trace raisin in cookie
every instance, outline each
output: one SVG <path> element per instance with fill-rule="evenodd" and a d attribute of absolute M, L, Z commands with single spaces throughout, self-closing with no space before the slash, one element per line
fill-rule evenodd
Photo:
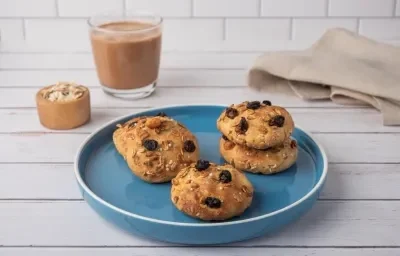
<path fill-rule="evenodd" d="M 298 151 L 297 144 L 295 140 L 291 138 L 286 139 L 281 145 L 263 150 L 259 150 L 235 144 L 224 136 L 220 140 L 220 153 L 225 160 L 240 170 L 254 173 L 271 174 L 281 172 L 286 170 L 296 162 Z"/>
<path fill-rule="evenodd" d="M 294 128 L 294 122 L 289 112 L 285 109 L 283 107 L 271 105 L 270 101 L 264 101 L 261 103 L 258 101 L 249 102 L 248 101 L 238 104 L 233 104 L 224 110 L 219 117 L 217 121 L 217 129 L 230 140 L 237 144 L 257 149 L 263 149 L 279 145 L 286 139 L 289 138 Z"/>
<path fill-rule="evenodd" d="M 250 182 L 243 173 L 232 166 L 228 164 L 224 165 L 219 165 L 203 160 L 202 159 L 181 170 L 176 177 L 172 180 L 171 197 L 172 202 L 179 210 L 192 217 L 204 220 L 225 220 L 242 214 L 252 203 L 254 189 Z"/>
<path fill-rule="evenodd" d="M 150 183 L 158 183 L 170 181 L 182 168 L 198 160 L 199 156 L 199 146 L 196 137 L 184 126 L 175 120 L 166 116 L 143 116 L 145 117 L 134 118 L 118 128 L 114 133 L 113 138 L 117 151 L 123 156 L 132 172 L 140 178 Z"/>

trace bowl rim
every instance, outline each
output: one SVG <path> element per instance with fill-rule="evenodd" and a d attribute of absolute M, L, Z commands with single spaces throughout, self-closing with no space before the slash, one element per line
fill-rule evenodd
<path fill-rule="evenodd" d="M 79 185 L 84 191 L 87 194 L 96 201 L 104 206 L 109 208 L 127 217 L 136 218 L 145 221 L 161 224 L 177 226 L 198 227 L 209 227 L 233 225 L 256 221 L 274 216 L 291 209 L 297 206 L 307 200 L 321 189 L 327 177 L 328 166 L 328 162 L 326 153 L 320 142 L 315 139 L 311 134 L 300 127 L 296 125 L 294 126 L 305 134 L 314 141 L 321 153 L 323 161 L 323 168 L 321 176 L 316 185 L 306 194 L 301 198 L 291 204 L 278 210 L 265 214 L 259 216 L 241 220 L 212 223 L 189 223 L 166 221 L 135 214 L 117 207 L 105 201 L 95 194 L 85 183 L 79 171 L 78 165 L 84 146 L 103 129 L 111 125 L 111 124 L 127 118 L 133 115 L 139 115 L 144 112 L 153 111 L 161 111 L 168 108 L 183 107 L 228 107 L 228 105 L 222 104 L 174 104 L 172 105 L 166 105 L 159 107 L 154 107 L 131 114 L 124 115 L 116 118 L 102 125 L 93 131 L 90 135 L 85 138 L 78 148 L 74 158 L 74 169 L 75 177 Z"/>

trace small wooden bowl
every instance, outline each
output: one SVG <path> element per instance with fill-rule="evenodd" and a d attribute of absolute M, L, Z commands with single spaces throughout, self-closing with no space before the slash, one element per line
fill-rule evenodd
<path fill-rule="evenodd" d="M 53 85 L 42 88 L 38 91 L 36 95 L 36 102 L 39 119 L 41 124 L 46 127 L 50 129 L 59 130 L 64 130 L 76 128 L 83 125 L 89 121 L 91 117 L 90 100 L 90 93 L 88 88 L 84 86 L 80 85 L 86 89 L 83 94 L 80 98 L 67 101 L 51 101 L 47 99 L 43 96 L 43 92 L 49 88 Z"/>

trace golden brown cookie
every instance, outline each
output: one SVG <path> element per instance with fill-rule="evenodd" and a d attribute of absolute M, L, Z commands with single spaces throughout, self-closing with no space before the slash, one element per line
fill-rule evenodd
<path fill-rule="evenodd" d="M 148 117 L 136 117 L 124 123 L 123 125 L 119 124 L 117 125 L 118 129 L 115 130 L 113 134 L 113 141 L 116 148 L 119 153 L 126 159 L 126 154 L 128 146 L 128 141 L 134 139 L 134 129 L 136 125 L 138 120 L 143 119 Z"/>
<path fill-rule="evenodd" d="M 281 172 L 286 170 L 295 163 L 297 159 L 298 151 L 296 140 L 289 138 L 285 140 L 283 144 L 275 147 L 263 150 L 259 150 L 235 144 L 224 136 L 220 140 L 220 152 L 223 158 L 229 163 L 236 167 L 237 169 L 254 173 L 271 174 Z"/>
<path fill-rule="evenodd" d="M 280 144 L 290 136 L 294 128 L 294 122 L 290 114 L 285 108 L 278 106 L 274 106 L 268 101 L 264 101 L 261 103 L 258 101 L 254 101 L 250 102 L 246 101 L 239 104 L 233 104 L 224 110 L 219 117 L 217 121 L 217 129 L 230 140 L 237 144 L 257 149 L 263 149 L 275 146 Z"/>
<path fill-rule="evenodd" d="M 158 183 L 170 181 L 184 167 L 198 160 L 199 156 L 199 146 L 196 137 L 185 127 L 174 119 L 164 116 L 145 116 L 132 119 L 121 126 L 114 132 L 113 139 L 117 150 L 125 159 L 132 172 L 140 178 L 150 183 Z"/>
<path fill-rule="evenodd" d="M 204 220 L 225 220 L 242 214 L 252 203 L 254 189 L 251 183 L 242 172 L 236 169 L 231 164 L 219 165 L 203 160 L 202 159 L 181 170 L 176 177 L 172 180 L 171 195 L 171 199 L 174 204 L 179 210 L 192 217 Z"/>

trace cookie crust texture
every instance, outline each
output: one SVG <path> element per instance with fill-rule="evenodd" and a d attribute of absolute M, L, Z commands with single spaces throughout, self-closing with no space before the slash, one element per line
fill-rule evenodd
<path fill-rule="evenodd" d="M 221 113 L 217 120 L 217 129 L 230 140 L 236 144 L 257 149 L 264 149 L 280 145 L 288 138 L 290 137 L 294 129 L 294 122 L 291 115 L 285 108 L 258 102 L 258 101 L 251 102 L 247 101 L 238 104 L 232 104 Z"/>
<path fill-rule="evenodd" d="M 296 140 L 289 138 L 284 141 L 284 143 L 278 146 L 264 150 L 258 150 L 235 144 L 231 141 L 221 138 L 220 139 L 219 149 L 221 154 L 226 161 L 234 166 L 239 170 L 253 173 L 268 174 L 272 174 L 284 171 L 291 167 L 296 162 L 298 154 L 298 148 Z"/>
<path fill-rule="evenodd" d="M 219 165 L 210 162 L 208 167 L 202 171 L 195 167 L 200 164 L 194 163 L 180 171 L 178 175 L 172 180 L 171 195 L 171 199 L 173 203 L 179 210 L 192 217 L 208 221 L 215 221 L 226 220 L 242 214 L 252 204 L 254 190 L 253 186 L 244 174 L 229 164 Z"/>
<path fill-rule="evenodd" d="M 158 183 L 167 182 L 174 178 L 181 169 L 198 160 L 200 154 L 199 145 L 196 137 L 183 125 L 170 117 L 164 116 L 144 116 L 131 119 L 118 127 L 113 135 L 113 140 L 117 150 L 124 158 L 132 172 L 144 181 L 151 183 Z"/>

